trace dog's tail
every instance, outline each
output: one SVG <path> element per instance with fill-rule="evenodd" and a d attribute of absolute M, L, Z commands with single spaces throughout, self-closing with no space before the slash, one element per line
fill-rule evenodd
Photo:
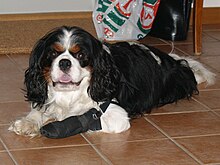
<path fill-rule="evenodd" d="M 191 58 L 187 57 L 181 57 L 175 54 L 168 54 L 176 60 L 184 59 L 188 62 L 189 66 L 192 70 L 195 76 L 196 80 L 198 84 L 205 82 L 206 82 L 207 86 L 213 85 L 215 83 L 216 75 L 217 74 L 213 73 L 206 68 L 203 64 Z"/>

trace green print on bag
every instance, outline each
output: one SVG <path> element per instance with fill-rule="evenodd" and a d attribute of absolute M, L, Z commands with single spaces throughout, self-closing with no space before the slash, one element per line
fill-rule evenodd
<path fill-rule="evenodd" d="M 149 33 L 150 30 L 152 26 L 154 19 L 156 15 L 157 10 L 159 6 L 159 1 L 155 0 L 150 1 L 148 0 L 144 0 L 143 5 L 139 19 L 137 23 L 137 25 L 142 32 L 146 34 Z"/>
<path fill-rule="evenodd" d="M 127 1 L 123 1 L 126 3 L 124 3 L 121 1 L 117 3 L 112 12 L 111 10 L 107 15 L 107 18 L 103 20 L 103 24 L 104 23 L 109 26 L 109 27 L 112 31 L 117 32 L 120 27 L 124 24 L 131 14 L 132 13 L 128 10 L 129 8 L 129 6 L 133 0 L 129 0 Z"/>
<path fill-rule="evenodd" d="M 96 4 L 95 9 L 93 13 L 93 19 L 97 33 L 99 38 L 105 40 L 125 40 L 138 39 L 143 37 L 149 32 L 156 14 L 157 10 L 160 0 L 96 0 Z"/>

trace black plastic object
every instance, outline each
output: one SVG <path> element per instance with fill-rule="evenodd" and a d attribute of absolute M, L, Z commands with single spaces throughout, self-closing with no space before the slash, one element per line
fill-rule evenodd
<path fill-rule="evenodd" d="M 175 41 L 176 40 L 185 40 L 187 37 L 188 30 L 190 17 L 192 0 L 161 0 L 160 3 L 155 20 L 151 29 L 150 35 L 155 37 L 162 38 L 162 39 Z"/>
<path fill-rule="evenodd" d="M 101 125 L 100 116 L 102 115 L 100 111 L 98 111 L 94 108 L 93 108 L 89 110 L 89 111 L 82 115 L 78 116 L 72 116 L 62 121 L 56 121 L 48 124 L 44 126 L 40 129 L 41 134 L 46 137 L 49 138 L 55 138 L 53 139 L 63 138 L 71 136 L 88 131 L 89 130 L 95 131 L 97 130 L 101 130 Z"/>

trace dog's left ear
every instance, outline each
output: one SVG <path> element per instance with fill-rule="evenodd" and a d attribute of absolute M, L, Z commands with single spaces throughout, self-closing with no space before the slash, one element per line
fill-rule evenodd
<path fill-rule="evenodd" d="M 100 41 L 96 40 L 96 41 L 92 43 L 96 45 L 93 45 L 93 70 L 91 79 L 90 84 L 89 93 L 91 97 L 94 101 L 104 101 L 109 100 L 115 97 L 119 83 L 120 78 L 120 74 L 118 69 L 110 52 L 103 48 L 106 45 L 103 45 Z"/>

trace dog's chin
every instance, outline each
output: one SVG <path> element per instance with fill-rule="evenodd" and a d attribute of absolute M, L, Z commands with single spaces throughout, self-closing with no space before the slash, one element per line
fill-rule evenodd
<path fill-rule="evenodd" d="M 55 91 L 67 91 L 65 92 L 71 91 L 75 91 L 79 89 L 80 87 L 80 83 L 81 85 L 82 80 L 78 82 L 71 82 L 73 81 L 69 82 L 64 82 L 66 83 L 62 82 L 57 81 L 59 82 L 53 82 L 52 84 Z"/>

